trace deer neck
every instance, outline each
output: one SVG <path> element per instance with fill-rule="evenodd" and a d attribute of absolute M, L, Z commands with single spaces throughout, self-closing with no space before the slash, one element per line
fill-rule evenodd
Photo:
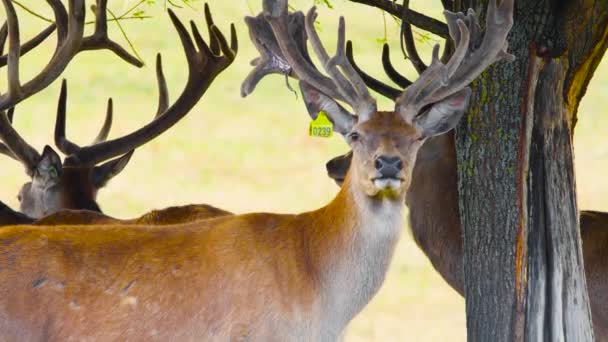
<path fill-rule="evenodd" d="M 409 209 L 409 215 L 413 238 L 429 259 L 434 267 L 448 283 L 457 291 L 462 294 L 464 290 L 463 273 L 463 257 L 460 221 L 459 217 L 457 179 L 456 158 L 453 133 L 451 132 L 430 139 L 420 148 L 412 175 L 412 182 L 407 194 L 406 203 Z"/>
<path fill-rule="evenodd" d="M 324 319 L 337 329 L 342 329 L 371 299 L 377 292 L 383 282 L 403 226 L 403 199 L 390 199 L 371 198 L 355 187 L 348 174 L 344 183 L 335 199 L 328 205 L 315 213 L 315 217 L 320 218 L 317 225 L 312 225 L 314 231 L 311 243 L 313 255 L 317 262 L 321 292 L 321 310 L 324 314 Z"/>
<path fill-rule="evenodd" d="M 96 201 L 97 191 L 93 186 L 91 182 L 93 168 L 74 168 L 66 167 L 64 171 L 60 184 L 60 204 L 62 209 L 81 210 L 87 210 L 101 213 L 101 210 Z"/>

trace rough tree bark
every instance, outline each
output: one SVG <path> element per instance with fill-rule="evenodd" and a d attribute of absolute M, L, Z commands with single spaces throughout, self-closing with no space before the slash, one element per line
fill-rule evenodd
<path fill-rule="evenodd" d="M 456 133 L 459 170 L 460 210 L 464 242 L 468 341 L 593 341 L 593 333 L 582 259 L 573 165 L 572 137 L 579 102 L 608 44 L 608 0 L 516 0 L 515 24 L 510 35 L 511 52 L 517 56 L 517 61 L 510 64 L 501 63 L 482 75 L 473 85 L 474 92 L 469 112 Z M 472 6 L 479 13 L 485 13 L 486 1 L 466 1 L 454 4 L 460 11 Z"/>

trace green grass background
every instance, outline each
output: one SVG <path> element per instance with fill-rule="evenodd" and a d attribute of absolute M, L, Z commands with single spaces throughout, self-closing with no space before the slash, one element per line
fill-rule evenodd
<path fill-rule="evenodd" d="M 237 60 L 211 87 L 193 111 L 169 132 L 137 150 L 129 166 L 99 194 L 99 202 L 106 213 L 123 218 L 133 217 L 154 208 L 193 203 L 209 203 L 238 213 L 258 211 L 295 213 L 316 208 L 328 202 L 338 189 L 326 176 L 324 164 L 329 159 L 348 150 L 339 135 L 329 139 L 310 138 L 307 134 L 309 120 L 302 102 L 286 89 L 284 79 L 279 76 L 268 77 L 248 99 L 240 98 L 240 83 L 250 70 L 249 61 L 257 56 L 241 18 L 259 11 L 260 1 L 210 0 L 217 25 L 226 33 L 230 22 L 236 22 L 241 47 Z M 159 4 L 146 11 L 154 19 L 124 22 L 124 27 L 147 64 L 142 70 L 130 67 L 107 52 L 88 52 L 80 54 L 64 73 L 69 85 L 67 134 L 76 142 L 84 144 L 92 140 L 103 120 L 107 97 L 113 97 L 115 102 L 115 121 L 111 138 L 128 133 L 152 119 L 156 106 L 154 59 L 156 52 L 162 52 L 171 98 L 176 99 L 185 82 L 186 66 L 176 33 Z M 465 341 L 464 300 L 445 284 L 406 232 L 400 243 L 385 283 L 379 293 L 363 312 L 350 325 L 346 341 Z M 575 137 L 576 166 L 580 209 L 608 209 L 606 172 L 608 168 L 608 116 L 604 114 L 608 106 L 608 59 L 598 69 L 581 106 Z M 415 72 L 399 55 L 396 21 L 375 9 L 341 0 L 333 0 L 334 9 L 321 8 L 319 17 L 322 37 L 330 49 L 334 47 L 338 14 L 346 14 L 348 37 L 355 41 L 355 53 L 360 65 L 373 74 L 385 80 L 380 63 L 381 44 L 377 41 L 385 38 L 385 25 L 395 64 L 409 76 L 414 78 Z M 14 125 L 32 145 L 41 150 L 45 144 L 52 144 L 53 125 L 60 82 L 56 81 L 41 93 L 18 106 Z M 0 157 L 0 199 L 17 208 L 16 196 L 20 186 L 27 178 L 21 166 L 7 158 Z M 44 66 L 53 50 L 55 40 L 51 39 L 21 61 L 21 79 L 28 80 Z M 44 27 L 46 23 L 19 11 L 23 42 Z M 411 2 L 414 8 L 434 17 L 441 18 L 439 1 L 416 0 Z M 203 29 L 201 1 L 194 4 L 196 11 L 187 8 L 175 10 L 181 19 L 193 18 Z M 47 16 L 52 16 L 45 2 L 38 0 L 22 0 L 23 3 Z M 110 7 L 119 14 L 136 1 L 110 0 Z M 433 41 L 431 37 L 420 45 L 427 61 Z M 290 1 L 297 8 L 307 9 L 313 0 Z M 111 25 L 111 36 L 121 43 L 125 42 L 115 25 Z M 0 77 L 0 89 L 6 89 L 4 69 Z M 381 99 L 380 108 L 392 109 L 390 102 Z"/>

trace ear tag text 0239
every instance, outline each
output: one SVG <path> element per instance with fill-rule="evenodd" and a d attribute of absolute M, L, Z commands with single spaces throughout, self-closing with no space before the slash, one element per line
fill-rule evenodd
<path fill-rule="evenodd" d="M 320 111 L 316 119 L 310 122 L 309 130 L 309 134 L 311 137 L 315 137 L 330 138 L 333 133 L 333 123 L 329 119 L 324 111 Z"/>

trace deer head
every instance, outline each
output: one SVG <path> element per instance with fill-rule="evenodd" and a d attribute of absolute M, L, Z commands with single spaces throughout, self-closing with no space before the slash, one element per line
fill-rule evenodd
<path fill-rule="evenodd" d="M 453 56 L 445 63 L 440 62 L 438 45 L 434 47 L 432 64 L 421 73 L 419 78 L 397 94 L 392 94 L 396 104 L 393 111 L 385 112 L 377 111 L 375 100 L 370 95 L 364 79 L 351 64 L 346 52 L 344 19 L 340 18 L 336 56 L 330 57 L 324 48 L 314 27 L 316 12 L 314 6 L 305 17 L 301 12 L 288 13 L 286 0 L 278 1 L 264 1 L 264 13 L 254 18 L 246 18 L 251 38 L 263 57 L 253 60 L 254 69 L 242 85 L 242 95 L 247 96 L 265 75 L 272 73 L 282 73 L 298 79 L 306 106 L 311 117 L 315 119 L 320 111 L 324 111 L 334 124 L 334 130 L 343 135 L 352 149 L 352 161 L 335 160 L 329 164 L 350 167 L 349 178 L 370 197 L 382 194 L 401 195 L 408 186 L 417 151 L 426 138 L 444 133 L 454 128 L 459 121 L 467 107 L 471 91 L 468 85 L 487 67 L 499 60 L 513 58 L 507 51 L 506 37 L 512 25 L 513 0 L 504 0 L 498 7 L 495 0 L 491 1 L 488 10 L 485 38 L 480 42 L 477 20 L 473 11 L 469 10 L 468 14 L 445 12 L 451 37 L 456 46 Z M 310 40 L 311 45 L 328 76 L 323 75 L 312 63 L 306 50 L 306 37 Z M 339 179 L 345 178 L 338 169 L 329 171 Z M 339 102 L 347 103 L 356 114 L 351 114 Z"/>
<path fill-rule="evenodd" d="M 59 155 L 50 146 L 46 146 L 40 154 L 21 137 L 12 126 L 13 108 L 9 109 L 8 116 L 0 111 L 0 138 L 5 144 L 0 143 L 0 153 L 7 155 L 21 162 L 31 180 L 23 186 L 18 196 L 22 212 L 33 218 L 39 218 L 64 209 L 82 209 L 101 211 L 96 201 L 97 192 L 125 168 L 136 148 L 152 140 L 170 128 L 186 115 L 198 101 L 218 74 L 231 64 L 235 57 L 237 49 L 236 35 L 233 27 L 230 47 L 224 37 L 214 24 L 207 4 L 205 14 L 210 35 L 210 46 L 205 43 L 194 25 L 192 30 L 194 41 L 190 38 L 189 33 L 173 12 L 169 10 L 170 17 L 177 31 L 186 55 L 189 74 L 187 84 L 179 98 L 169 107 L 167 87 L 163 72 L 160 53 L 157 57 L 156 73 L 159 92 L 158 108 L 153 121 L 132 133 L 106 142 L 112 122 L 113 102 L 109 99 L 104 125 L 92 145 L 81 147 L 67 139 L 65 135 L 67 91 L 67 82 L 63 81 L 59 101 L 55 131 L 55 144 L 66 157 L 63 163 Z M 104 41 L 105 34 L 96 33 L 93 39 L 85 40 L 81 49 L 93 49 L 94 43 Z M 14 26 L 9 25 L 8 35 L 15 31 Z M 8 62 L 9 70 L 12 66 L 10 57 Z M 0 47 L 4 45 L 4 41 L 0 41 Z"/>
<path fill-rule="evenodd" d="M 123 170 L 131 159 L 133 151 L 101 165 L 83 166 L 71 166 L 63 164 L 62 159 L 56 151 L 48 145 L 44 147 L 42 153 L 29 157 L 20 157 L 12 152 L 8 146 L 0 143 L 0 152 L 24 164 L 26 172 L 31 180 L 23 185 L 18 196 L 21 212 L 33 218 L 39 218 L 63 209 L 80 209 L 96 211 L 101 211 L 95 199 L 98 191 Z M 72 153 L 77 151 L 81 148 L 65 138 L 65 122 L 67 91 L 67 82 L 63 80 L 57 115 L 55 132 L 56 144 L 59 150 L 68 156 Z M 93 145 L 105 141 L 111 128 L 113 116 L 113 108 L 112 99 L 109 99 L 104 123 L 98 135 L 93 141 Z M 0 118 L 0 126 L 12 124 L 14 109 L 10 108 L 7 122 Z M 16 132 L 12 131 L 14 141 L 24 140 L 15 136 Z M 11 132 L 11 128 L 2 128 L 0 131 Z M 34 160 L 35 164 L 28 164 L 28 160 Z M 24 152 L 30 149 L 23 148 Z"/>

